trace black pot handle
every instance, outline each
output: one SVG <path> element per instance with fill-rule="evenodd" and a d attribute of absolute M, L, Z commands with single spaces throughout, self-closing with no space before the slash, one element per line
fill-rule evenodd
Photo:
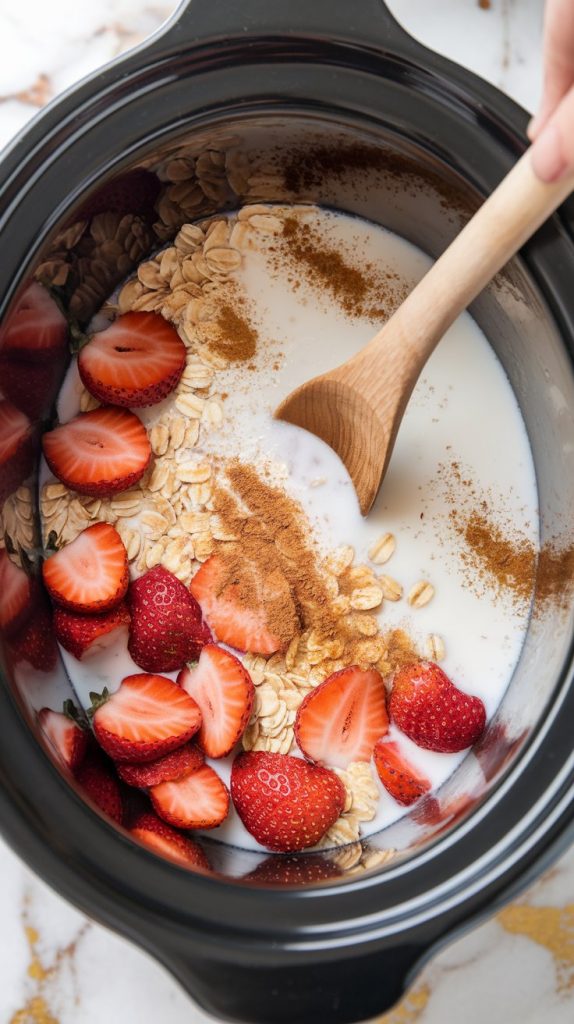
<path fill-rule="evenodd" d="M 383 0 L 183 0 L 171 19 L 150 43 L 151 50 L 167 47 L 171 52 L 204 42 L 236 38 L 248 44 L 252 37 L 292 37 L 294 41 L 301 36 L 334 39 L 369 46 L 382 46 L 390 52 L 403 49 L 405 43 L 417 45 L 394 18 Z"/>

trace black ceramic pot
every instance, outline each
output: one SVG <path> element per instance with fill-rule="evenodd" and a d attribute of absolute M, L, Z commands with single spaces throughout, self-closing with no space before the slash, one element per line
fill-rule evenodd
<path fill-rule="evenodd" d="M 33 275 L 52 287 L 80 326 L 146 250 L 165 243 L 182 222 L 251 200 L 316 201 L 368 216 L 436 255 L 524 149 L 526 114 L 497 90 L 420 46 L 403 32 L 379 0 L 193 0 L 145 46 L 93 76 L 46 110 L 15 143 L 0 165 L 0 313 L 6 318 L 15 295 Z M 359 1021 L 391 1007 L 435 949 L 513 896 L 566 847 L 573 834 L 572 603 L 543 600 L 539 593 L 520 663 L 499 712 L 481 741 L 427 809 L 413 812 L 408 843 L 392 828 L 343 856 L 270 858 L 263 870 L 246 854 L 204 842 L 214 868 L 211 875 L 194 874 L 151 854 L 95 810 L 49 756 L 34 723 L 34 709 L 71 687 L 61 669 L 26 677 L 7 638 L 3 640 L 4 670 L 0 692 L 0 819 L 6 839 L 36 872 L 83 911 L 141 945 L 167 967 L 200 1005 L 219 1018 L 264 1024 Z M 514 387 L 529 432 L 538 478 L 542 540 L 568 547 L 574 503 L 574 250 L 571 207 L 563 207 L 475 304 L 472 312 L 488 335 Z M 24 355 L 20 389 L 29 418 L 43 422 L 57 383 L 57 371 L 38 405 L 28 401 L 39 364 Z M 173 192 L 174 160 L 176 176 L 190 184 Z M 5 480 L 5 495 L 22 481 Z M 29 558 L 38 554 L 30 534 Z"/>

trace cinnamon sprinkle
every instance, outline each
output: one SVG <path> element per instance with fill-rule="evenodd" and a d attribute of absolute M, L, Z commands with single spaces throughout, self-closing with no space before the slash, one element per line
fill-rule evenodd
<path fill-rule="evenodd" d="M 503 532 L 497 524 L 490 522 L 484 514 L 474 510 L 464 525 L 464 538 L 476 567 L 481 574 L 490 577 L 498 586 L 510 591 L 519 603 L 528 602 L 532 595 L 535 580 L 536 556 L 534 545 L 526 538 L 518 534 L 513 536 Z"/>
<path fill-rule="evenodd" d="M 220 333 L 217 337 L 209 339 L 209 347 L 217 354 L 225 357 L 231 362 L 249 362 L 255 356 L 258 339 L 258 333 L 251 323 L 248 318 L 228 303 L 224 303 L 219 307 L 216 323 Z"/>

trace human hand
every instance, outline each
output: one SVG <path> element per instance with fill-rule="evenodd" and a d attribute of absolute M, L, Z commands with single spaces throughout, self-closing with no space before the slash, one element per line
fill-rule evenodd
<path fill-rule="evenodd" d="M 532 143 L 532 161 L 535 172 L 540 179 L 546 182 L 555 181 L 574 170 L 574 0 L 546 0 L 544 32 L 544 76 L 543 95 L 538 112 L 528 126 L 528 135 Z"/>

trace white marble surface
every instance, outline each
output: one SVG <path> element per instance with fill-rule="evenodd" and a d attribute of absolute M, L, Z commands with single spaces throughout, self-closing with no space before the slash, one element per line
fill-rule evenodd
<path fill-rule="evenodd" d="M 127 943 L 84 918 L 33 876 L 6 847 L 0 846 L 0 1024 L 157 1024 L 207 1024 L 207 1018 L 194 1008 L 165 971 Z M 573 850 L 519 901 L 442 952 L 425 970 L 404 1002 L 378 1024 L 448 1024 L 460 1020 L 467 1024 L 568 1024 L 574 1017 L 574 854 Z M 0 0 L 0 146 L 8 142 L 47 100 L 155 29 L 176 5 L 168 0 L 19 0 Z M 422 41 L 494 82 L 531 110 L 539 98 L 542 0 L 491 0 L 491 10 L 481 10 L 477 0 L 389 0 L 389 5 L 403 25 Z"/>

